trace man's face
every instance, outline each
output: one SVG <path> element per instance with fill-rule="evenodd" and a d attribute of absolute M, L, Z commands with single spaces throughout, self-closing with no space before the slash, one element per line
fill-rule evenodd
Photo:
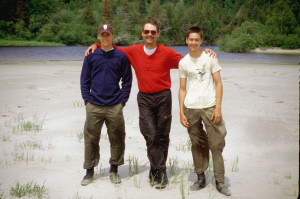
<path fill-rule="evenodd" d="M 200 49 L 200 45 L 202 44 L 202 39 L 201 39 L 199 34 L 197 33 L 190 33 L 188 38 L 186 38 L 186 42 L 188 46 L 190 52 L 191 51 L 196 51 Z"/>
<path fill-rule="evenodd" d="M 153 25 L 149 23 L 148 23 L 144 25 L 144 31 L 142 32 L 142 36 L 145 44 L 150 44 L 148 45 L 156 44 L 156 40 L 157 40 L 160 34 L 157 30 L 156 26 Z"/>
<path fill-rule="evenodd" d="M 100 39 L 101 45 L 101 46 L 105 47 L 113 45 L 112 44 L 112 40 L 114 39 L 114 35 L 106 32 L 102 32 L 104 33 L 98 34 L 98 39 Z"/>

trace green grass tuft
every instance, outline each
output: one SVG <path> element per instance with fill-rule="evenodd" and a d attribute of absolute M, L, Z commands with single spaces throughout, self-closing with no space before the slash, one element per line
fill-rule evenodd
<path fill-rule="evenodd" d="M 42 198 L 43 196 L 43 195 L 47 194 L 47 190 L 44 185 L 44 184 L 41 186 L 36 183 L 33 183 L 33 181 L 30 182 L 24 185 L 22 185 L 18 182 L 17 181 L 16 185 L 11 187 L 10 190 L 10 195 L 12 196 L 22 198 L 20 197 L 29 196 L 29 197 L 31 196 L 39 198 Z"/>

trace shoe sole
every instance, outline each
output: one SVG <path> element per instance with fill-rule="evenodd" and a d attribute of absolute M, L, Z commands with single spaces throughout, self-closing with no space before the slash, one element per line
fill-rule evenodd
<path fill-rule="evenodd" d="M 82 182 L 81 183 L 82 186 L 86 186 L 91 183 L 92 183 L 93 180 L 88 181 Z"/>
<path fill-rule="evenodd" d="M 206 187 L 206 185 L 204 185 L 202 186 L 197 189 L 191 189 L 190 187 L 190 191 L 198 191 Z"/>
<path fill-rule="evenodd" d="M 165 186 L 155 186 L 156 189 L 165 189 L 167 187 Z"/>

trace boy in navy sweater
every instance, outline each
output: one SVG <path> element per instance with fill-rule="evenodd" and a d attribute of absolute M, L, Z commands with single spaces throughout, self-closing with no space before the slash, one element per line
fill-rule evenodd
<path fill-rule="evenodd" d="M 132 81 L 132 73 L 130 63 L 125 54 L 122 52 L 112 47 L 112 41 L 114 37 L 113 32 L 113 28 L 108 24 L 102 24 L 98 30 L 98 38 L 102 45 L 96 51 L 85 58 L 82 69 L 80 82 L 81 84 L 81 94 L 86 106 L 86 118 L 84 130 L 84 142 L 85 146 L 84 161 L 83 169 L 86 169 L 86 174 L 81 183 L 84 186 L 92 182 L 94 173 L 94 168 L 99 162 L 100 157 L 99 148 L 99 143 L 102 125 L 105 122 L 110 143 L 111 156 L 110 161 L 110 178 L 113 183 L 120 183 L 121 181 L 118 174 L 118 166 L 124 164 L 125 136 L 125 124 L 122 110 L 128 100 L 130 94 Z M 122 87 L 120 89 L 119 82 L 122 81 Z"/>

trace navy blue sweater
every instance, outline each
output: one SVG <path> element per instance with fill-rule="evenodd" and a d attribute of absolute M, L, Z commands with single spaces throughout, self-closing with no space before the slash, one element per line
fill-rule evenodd
<path fill-rule="evenodd" d="M 86 57 L 85 57 L 81 73 L 80 84 L 81 82 L 81 93 L 85 104 L 90 103 L 95 104 L 101 106 L 108 106 L 120 103 L 124 106 L 128 100 L 130 94 L 132 81 L 132 73 L 130 63 L 125 54 L 118 50 L 114 49 L 110 51 L 106 52 L 99 48 L 93 53 L 91 53 Z M 120 80 L 122 80 L 122 86 L 120 89 Z"/>

